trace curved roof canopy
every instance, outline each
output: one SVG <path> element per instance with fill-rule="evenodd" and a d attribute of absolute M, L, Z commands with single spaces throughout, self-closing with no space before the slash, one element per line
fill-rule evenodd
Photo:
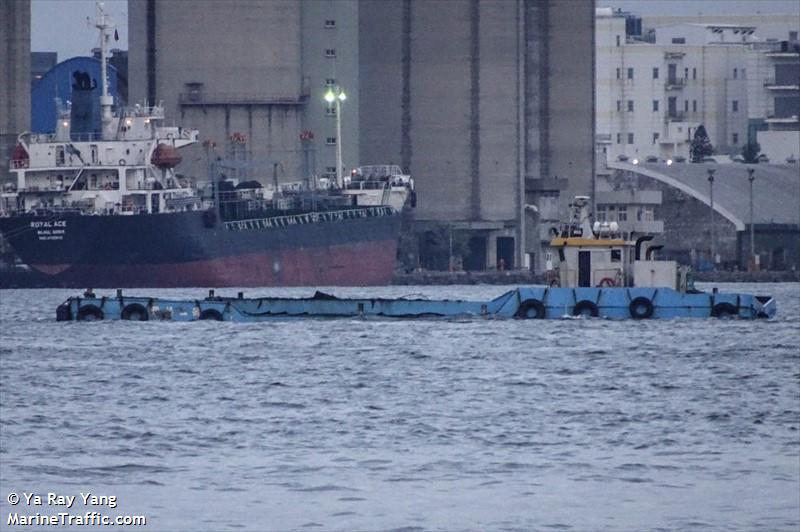
<path fill-rule="evenodd" d="M 628 171 L 654 179 L 678 189 L 704 203 L 710 205 L 708 170 L 714 169 L 713 193 L 714 197 L 714 210 L 734 224 L 737 230 L 745 231 L 745 225 L 750 223 L 749 216 L 750 188 L 747 169 L 751 167 L 754 171 L 753 203 L 755 224 L 800 224 L 800 168 L 796 165 L 750 164 L 676 163 L 668 166 L 662 163 L 635 164 L 616 162 L 607 164 L 609 168 Z"/>

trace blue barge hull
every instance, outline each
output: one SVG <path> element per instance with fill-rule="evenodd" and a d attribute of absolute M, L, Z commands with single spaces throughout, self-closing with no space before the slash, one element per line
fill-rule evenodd
<path fill-rule="evenodd" d="M 82 297 L 71 297 L 57 308 L 58 321 L 83 321 L 109 319 L 190 321 L 207 320 L 250 322 L 280 319 L 349 317 L 426 318 L 469 317 L 535 319 L 553 319 L 574 316 L 600 317 L 614 319 L 685 318 L 731 317 L 744 319 L 771 318 L 776 314 L 776 303 L 772 297 L 740 294 L 694 292 L 684 293 L 668 288 L 570 288 L 532 286 L 515 288 L 490 301 L 360 298 L 340 298 L 320 292 L 309 298 L 244 298 L 241 292 L 236 298 L 215 296 L 212 290 L 205 299 L 174 300 L 158 298 L 125 296 L 119 289 L 115 297 L 97 297 L 89 291 Z"/>

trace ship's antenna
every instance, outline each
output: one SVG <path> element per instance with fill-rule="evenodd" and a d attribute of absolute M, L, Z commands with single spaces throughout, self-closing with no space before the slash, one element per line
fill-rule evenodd
<path fill-rule="evenodd" d="M 107 140 L 110 139 L 113 133 L 112 123 L 112 115 L 113 97 L 109 95 L 108 90 L 107 65 L 108 55 L 108 31 L 112 26 L 107 16 L 104 11 L 104 2 L 97 2 L 97 13 L 95 25 L 100 31 L 101 65 L 101 92 L 100 101 L 102 121 L 103 139 Z"/>

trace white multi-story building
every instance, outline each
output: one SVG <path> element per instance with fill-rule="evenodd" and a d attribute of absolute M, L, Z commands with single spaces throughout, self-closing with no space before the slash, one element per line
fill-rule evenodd
<path fill-rule="evenodd" d="M 797 30 L 788 33 L 789 39 L 781 41 L 774 40 L 754 45 L 748 55 L 748 72 L 754 73 L 748 81 L 748 110 L 750 125 L 749 140 L 757 142 L 761 148 L 761 152 L 772 162 L 782 162 L 800 157 L 800 44 Z"/>
<path fill-rule="evenodd" d="M 706 130 L 716 153 L 738 154 L 747 142 L 748 121 L 747 102 L 747 49 L 756 27 L 724 24 L 676 24 L 655 29 L 655 38 L 634 40 L 626 36 L 626 14 L 606 8 L 597 9 L 596 32 L 597 62 L 597 80 L 596 133 L 608 160 L 628 159 L 633 160 L 688 158 L 691 141 L 697 127 L 702 124 Z"/>

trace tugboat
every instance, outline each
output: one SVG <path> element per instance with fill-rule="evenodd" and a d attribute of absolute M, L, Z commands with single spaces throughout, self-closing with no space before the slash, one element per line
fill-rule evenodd
<path fill-rule="evenodd" d="M 260 182 L 213 181 L 203 187 L 177 173 L 181 148 L 198 142 L 198 131 L 164 126 L 164 108 L 160 105 L 115 106 L 106 75 L 110 23 L 99 5 L 96 26 L 100 32 L 101 52 L 100 96 L 101 130 L 96 132 L 87 112 L 96 85 L 86 73 L 75 72 L 71 105 L 59 105 L 57 130 L 52 134 L 21 133 L 11 159 L 11 170 L 17 179 L 0 192 L 0 233 L 21 261 L 37 274 L 39 284 L 64 287 L 137 287 L 340 285 L 380 285 L 390 283 L 394 270 L 401 217 L 389 201 L 394 194 L 383 194 L 386 183 L 382 181 L 367 204 L 358 201 L 364 196 L 337 184 L 264 187 Z"/>
<path fill-rule="evenodd" d="M 572 205 L 573 211 L 570 221 L 553 230 L 552 247 L 559 250 L 560 261 L 558 273 L 549 286 L 521 287 L 507 292 L 490 301 L 460 301 L 419 299 L 343 298 L 319 292 L 308 298 L 285 298 L 271 297 L 246 299 L 241 291 L 237 297 L 220 297 L 212 290 L 205 299 L 176 300 L 153 297 L 128 297 L 118 290 L 115 297 L 98 297 L 90 290 L 84 296 L 70 298 L 57 308 L 58 321 L 113 319 L 140 320 L 155 319 L 181 321 L 218 320 L 244 322 L 313 317 L 347 317 L 422 318 L 471 317 L 534 319 L 570 318 L 574 317 L 645 320 L 652 318 L 772 318 L 776 312 L 776 303 L 772 297 L 697 291 L 694 287 L 689 269 L 674 262 L 655 260 L 654 254 L 661 246 L 647 246 L 653 237 L 643 236 L 632 242 L 621 237 L 615 224 L 589 223 L 588 198 L 579 196 Z"/>

